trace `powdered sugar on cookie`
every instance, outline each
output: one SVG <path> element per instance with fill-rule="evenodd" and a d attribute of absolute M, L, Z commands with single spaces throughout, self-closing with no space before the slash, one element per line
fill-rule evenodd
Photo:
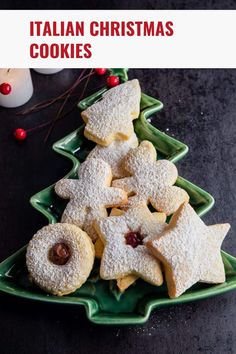
<path fill-rule="evenodd" d="M 223 224 L 208 226 L 207 227 L 189 204 L 184 203 L 173 216 L 167 229 L 155 239 L 147 243 L 147 246 L 150 250 L 158 259 L 164 263 L 169 296 L 172 297 L 178 297 L 190 287 L 198 281 L 210 283 L 221 283 L 225 281 L 225 274 L 224 267 L 220 252 L 221 245 L 230 227 L 230 224 Z"/>
<path fill-rule="evenodd" d="M 127 140 L 133 134 L 134 130 L 132 120 L 138 118 L 140 109 L 140 105 L 141 91 L 138 80 L 134 79 L 135 80 L 128 81 L 109 90 L 104 93 L 101 100 L 91 106 L 81 113 L 81 115 L 86 124 L 84 133 L 87 138 L 94 141 L 100 145 L 107 146 L 114 140 Z"/>
<path fill-rule="evenodd" d="M 160 160 L 156 161 L 156 151 L 153 145 L 148 141 L 142 141 L 140 145 L 136 148 L 131 150 L 127 155 L 124 162 L 124 167 L 131 176 L 113 181 L 112 186 L 124 189 L 130 196 L 126 207 L 131 207 L 144 202 L 148 204 L 150 202 L 155 209 L 169 215 L 176 211 L 183 202 L 188 202 L 189 198 L 188 194 L 182 189 L 172 185 L 175 183 L 178 176 L 178 172 L 176 166 L 171 162 L 167 160 Z"/>
<path fill-rule="evenodd" d="M 94 257 L 94 247 L 88 235 L 76 226 L 67 224 L 59 224 L 48 225 L 44 227 L 36 233 L 30 242 L 27 248 L 26 258 L 26 262 L 30 275 L 35 283 L 48 292 L 57 295 L 64 295 L 73 292 L 85 282 L 89 275 L 93 265 Z M 59 244 L 67 246 L 69 251 L 68 261 L 62 265 L 57 265 L 50 260 L 50 250 L 57 245 L 61 245 Z"/>
<path fill-rule="evenodd" d="M 130 150 L 130 149 L 138 146 L 138 141 L 137 137 L 134 132 L 129 139 L 125 141 L 113 141 L 110 145 L 106 147 L 98 145 L 90 152 L 87 158 L 100 158 L 107 162 L 110 166 L 112 170 L 113 179 L 116 178 L 121 178 L 127 176 L 127 172 L 124 168 L 123 164 L 124 162 L 124 158 Z"/>
<path fill-rule="evenodd" d="M 63 213 L 61 222 L 64 222 L 74 224 L 85 230 L 93 240 L 96 240 L 97 235 L 93 227 L 93 221 L 98 218 L 107 216 L 106 208 L 111 207 L 119 206 L 127 202 L 127 197 L 126 192 L 118 188 L 110 187 L 112 176 L 110 167 L 104 160 L 92 158 L 87 160 L 79 167 L 78 172 L 79 180 L 63 179 L 56 183 L 55 188 L 56 193 L 63 198 L 70 200 L 66 208 Z"/>
<path fill-rule="evenodd" d="M 95 227 L 104 243 L 104 250 L 101 262 L 100 274 L 103 279 L 120 279 L 120 278 L 130 274 L 134 274 L 155 285 L 161 285 L 163 281 L 162 275 L 159 262 L 149 253 L 145 245 L 147 241 L 152 239 L 166 228 L 166 224 L 160 223 L 156 217 L 152 215 L 146 205 L 141 205 L 134 208 L 130 209 L 121 216 L 113 216 L 101 219 L 95 222 Z"/>

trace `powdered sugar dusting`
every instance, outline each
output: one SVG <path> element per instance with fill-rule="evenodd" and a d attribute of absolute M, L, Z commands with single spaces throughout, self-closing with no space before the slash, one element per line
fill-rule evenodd
<path fill-rule="evenodd" d="M 127 202 L 127 197 L 125 192 L 118 188 L 110 187 L 112 177 L 111 168 L 106 162 L 101 159 L 90 158 L 80 165 L 78 172 L 79 179 L 77 180 L 63 179 L 56 183 L 55 188 L 56 193 L 63 198 L 70 200 L 66 208 L 63 213 L 61 222 L 63 222 L 75 224 L 85 230 L 93 240 L 96 240 L 97 236 L 96 232 L 93 227 L 93 222 L 96 218 L 107 216 L 106 208 L 111 207 L 119 206 Z"/>
<path fill-rule="evenodd" d="M 149 201 L 155 209 L 170 215 L 177 210 L 182 203 L 189 200 L 188 194 L 182 189 L 172 185 L 175 183 L 178 176 L 178 172 L 176 166 L 171 162 L 167 160 L 162 160 L 156 161 L 156 152 L 153 144 L 148 141 L 142 141 L 139 147 L 131 150 L 127 155 L 125 159 L 124 166 L 128 173 L 130 173 L 132 176 L 121 179 L 115 180 L 112 182 L 112 186 L 124 189 L 127 193 L 131 195 L 126 206 L 127 207 L 131 207 L 144 202 L 148 205 Z"/>
<path fill-rule="evenodd" d="M 113 178 L 121 178 L 127 176 L 127 172 L 124 168 L 123 164 L 124 162 L 124 158 L 130 150 L 130 149 L 138 146 L 138 141 L 137 137 L 134 132 L 129 139 L 125 141 L 113 141 L 110 145 L 106 147 L 98 145 L 90 152 L 87 158 L 100 158 L 107 162 L 111 166 Z"/>
<path fill-rule="evenodd" d="M 222 277 L 223 264 L 220 252 L 221 243 L 229 228 L 228 224 L 219 225 L 215 230 L 215 236 L 212 231 L 212 226 L 207 227 L 189 204 L 184 204 L 173 216 L 169 226 L 162 235 L 151 243 L 151 249 L 154 254 L 156 249 L 158 251 L 157 256 L 161 254 L 161 259 L 164 259 L 167 267 L 171 268 L 172 272 L 172 276 L 175 286 L 173 290 L 171 284 L 167 282 L 170 295 L 176 297 L 180 295 L 186 290 L 198 281 L 204 281 L 220 283 L 224 281 L 224 276 Z M 205 277 L 206 273 L 208 278 Z"/>
<path fill-rule="evenodd" d="M 161 285 L 163 280 L 159 262 L 149 253 L 145 245 L 147 241 L 153 239 L 166 228 L 166 224 L 160 223 L 157 219 L 149 210 L 146 205 L 141 205 L 129 210 L 121 216 L 114 216 L 101 219 L 96 222 L 96 228 L 104 242 L 105 246 L 101 262 L 101 266 L 100 273 L 102 278 L 107 279 L 117 279 L 130 274 L 134 274 L 155 285 Z M 135 248 L 126 244 L 125 235 L 131 231 L 139 231 L 143 237 L 143 245 L 140 245 Z"/>
<path fill-rule="evenodd" d="M 140 108 L 141 91 L 138 80 L 134 79 L 135 80 L 128 81 L 105 92 L 102 97 L 102 100 L 94 104 L 82 112 L 82 117 L 87 123 L 85 129 L 85 135 L 96 142 L 99 142 L 103 145 L 109 145 L 112 141 L 117 139 L 121 140 L 128 139 L 133 133 L 133 127 L 132 120 L 138 117 Z"/>
<path fill-rule="evenodd" d="M 26 255 L 26 262 L 29 272 L 35 283 L 48 292 L 57 295 L 63 295 L 74 291 L 84 283 L 88 277 L 92 268 L 94 259 L 94 249 L 91 241 L 85 232 L 73 225 L 57 223 L 59 224 L 47 225 L 37 232 L 29 243 Z M 64 243 L 69 247 L 71 255 L 69 261 L 64 265 L 54 265 L 49 259 L 49 251 L 56 243 Z"/>

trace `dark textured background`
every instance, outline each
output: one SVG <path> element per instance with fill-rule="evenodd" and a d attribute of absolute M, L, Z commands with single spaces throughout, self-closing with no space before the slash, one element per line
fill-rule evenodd
<path fill-rule="evenodd" d="M 0 352 L 4 354 L 19 353 L 49 354 L 84 353 L 175 353 L 236 353 L 235 321 L 236 292 L 198 302 L 154 311 L 148 323 L 141 327 L 105 327 L 92 325 L 87 321 L 83 308 L 43 304 L 18 299 L 0 294 Z M 160 99 L 165 105 L 164 110 L 153 121 L 157 127 L 187 144 L 190 149 L 189 153 L 178 165 L 180 174 L 207 190 L 215 197 L 216 205 L 203 219 L 208 223 L 229 221 L 233 227 L 223 245 L 224 249 L 236 256 L 235 222 L 236 164 L 236 70 L 130 70 L 129 77 L 136 77 L 140 80 L 143 91 Z M 21 109 L 0 109 L 0 164 L 1 168 L 0 179 L 1 192 L 0 205 L 0 262 L 28 241 L 37 229 L 46 224 L 46 220 L 29 205 L 28 200 L 31 195 L 62 177 L 71 166 L 68 162 L 51 151 L 51 144 L 77 127 L 81 122 L 77 110 L 58 124 L 48 143 L 42 144 L 47 129 L 40 129 L 30 134 L 26 142 L 20 145 L 12 139 L 12 131 L 17 127 L 31 128 L 47 121 L 55 116 L 58 106 L 24 117 L 14 115 Z M 39 1 L 1 0 L 0 8 L 86 8 L 169 9 L 236 9 L 236 1 L 231 0 L 189 1 L 94 1 Z M 43 76 L 32 72 L 35 91 L 32 99 L 27 106 L 60 93 L 72 83 L 78 74 L 77 70 L 66 70 L 53 76 Z M 93 79 L 88 92 L 101 85 L 101 81 Z"/>
<path fill-rule="evenodd" d="M 59 1 L 51 0 L 33 0 L 1 0 L 0 5 L 0 9 L 236 9 L 236 0 L 131 0 L 127 1 L 123 0 L 102 0 L 104 1 L 90 0 L 85 1 L 77 0 L 57 0 Z"/>
<path fill-rule="evenodd" d="M 236 353 L 235 324 L 235 312 L 236 300 L 235 291 L 227 294 L 198 302 L 154 311 L 148 323 L 142 327 L 101 327 L 90 324 L 87 320 L 83 308 L 42 304 L 18 299 L 0 294 L 0 341 L 2 353 L 89 353 L 95 351 L 101 353 L 135 353 L 145 351 L 149 353 L 190 353 Z M 236 151 L 235 143 L 236 131 L 236 70 L 130 70 L 129 75 L 139 79 L 144 92 L 159 98 L 165 105 L 163 112 L 155 117 L 153 121 L 157 127 L 187 144 L 190 149 L 189 153 L 178 165 L 180 174 L 212 193 L 216 200 L 216 205 L 203 219 L 208 223 L 229 221 L 233 226 L 224 243 L 224 250 L 236 255 L 235 191 Z M 67 173 L 70 166 L 69 162 L 52 152 L 51 144 L 77 127 L 81 122 L 77 109 L 58 124 L 49 142 L 45 145 L 43 141 L 46 129 L 38 130 L 30 134 L 26 142 L 19 145 L 12 138 L 12 131 L 19 126 L 31 128 L 54 117 L 57 106 L 44 111 L 24 117 L 14 115 L 21 109 L 0 109 L 1 128 L 0 133 L 1 168 L 0 183 L 1 188 L 0 209 L 1 220 L 0 261 L 8 256 L 28 241 L 37 229 L 46 224 L 46 220 L 28 204 L 28 200 L 31 195 L 54 182 Z M 78 74 L 79 70 L 65 70 L 53 76 L 40 75 L 32 71 L 35 90 L 34 96 L 27 106 L 61 92 L 70 85 Z M 87 93 L 104 82 L 105 78 L 93 78 Z"/>

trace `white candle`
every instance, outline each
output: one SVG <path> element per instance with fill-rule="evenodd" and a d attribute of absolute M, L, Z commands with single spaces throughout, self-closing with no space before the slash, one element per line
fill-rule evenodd
<path fill-rule="evenodd" d="M 35 71 L 41 74 L 47 74 L 45 75 L 50 74 L 54 74 L 63 70 L 64 69 L 34 69 Z"/>
<path fill-rule="evenodd" d="M 32 97 L 33 91 L 33 86 L 30 71 L 29 69 L 0 69 L 0 106 L 11 108 L 20 106 L 24 104 Z M 7 86 L 7 90 L 3 89 Z"/>

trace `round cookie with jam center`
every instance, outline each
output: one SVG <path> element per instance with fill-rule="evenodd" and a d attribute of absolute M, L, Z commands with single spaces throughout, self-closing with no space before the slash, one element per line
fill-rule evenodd
<path fill-rule="evenodd" d="M 95 255 L 93 244 L 89 236 L 77 226 L 65 223 L 59 223 L 46 226 L 39 230 L 33 237 L 29 243 L 26 254 L 26 264 L 30 275 L 34 283 L 47 292 L 59 296 L 65 295 L 70 293 L 81 287 L 88 277 L 92 269 Z"/>

